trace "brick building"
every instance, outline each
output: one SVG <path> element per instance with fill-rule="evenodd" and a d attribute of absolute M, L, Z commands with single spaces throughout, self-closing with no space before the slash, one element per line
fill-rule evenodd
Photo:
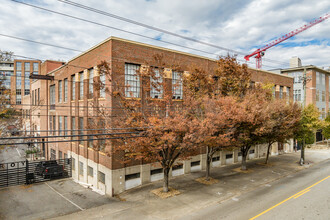
<path fill-rule="evenodd" d="M 330 97 L 330 69 L 326 69 L 317 67 L 313 65 L 301 66 L 301 60 L 297 57 L 293 57 L 290 61 L 290 68 L 281 70 L 281 73 L 290 76 L 294 78 L 293 91 L 293 95 L 294 101 L 300 102 L 303 106 L 304 102 L 306 106 L 310 104 L 314 104 L 318 109 L 320 113 L 320 118 L 324 119 L 329 111 Z M 304 74 L 306 74 L 307 80 L 305 91 L 303 85 L 303 80 Z"/>
<path fill-rule="evenodd" d="M 162 99 L 164 94 L 170 94 L 172 98 L 171 105 L 175 106 L 182 101 L 183 94 L 182 89 L 172 88 L 180 82 L 181 72 L 188 71 L 195 65 L 200 66 L 211 72 L 216 66 L 216 60 L 182 52 L 112 37 L 70 60 L 65 64 L 51 71 L 41 68 L 41 74 L 55 77 L 53 81 L 45 81 L 37 80 L 31 87 L 32 92 L 40 88 L 42 98 L 46 105 L 40 108 L 40 117 L 32 120 L 39 130 L 48 130 L 47 134 L 40 131 L 41 135 L 85 134 L 90 121 L 98 117 L 98 110 L 102 109 L 107 111 L 110 117 L 120 116 L 119 99 L 110 95 L 114 85 L 121 87 L 127 99 L 144 100 L 141 90 L 141 79 L 135 75 L 136 71 L 149 66 L 157 67 L 160 63 L 153 59 L 155 55 L 162 58 L 162 63 L 165 64 L 164 91 L 158 91 L 151 89 L 148 95 L 155 99 Z M 71 138 L 49 138 L 44 141 L 58 140 L 67 142 L 48 143 L 43 146 L 45 157 L 49 159 L 58 159 L 68 157 L 73 157 L 73 179 L 85 183 L 111 196 L 130 188 L 163 178 L 158 164 L 140 164 L 132 166 L 128 166 L 118 162 L 111 150 L 112 144 L 107 142 L 93 141 L 70 142 Z M 250 69 L 252 73 L 252 83 L 274 83 L 274 95 L 279 98 L 292 99 L 293 93 L 293 78 L 288 76 L 262 70 Z M 193 157 L 188 161 L 182 161 L 181 165 L 176 166 L 169 174 L 173 176 L 204 169 L 206 156 L 201 154 Z M 223 165 L 238 162 L 241 158 L 237 150 L 228 152 L 224 151 L 214 155 L 213 166 Z M 110 82 L 107 75 L 101 75 L 97 66 L 102 60 L 109 63 L 112 78 Z M 265 156 L 267 149 L 263 146 L 255 146 L 249 153 L 250 159 Z M 279 147 L 277 145 L 273 147 L 273 153 L 277 154 L 279 150 L 292 151 L 292 144 Z M 100 82 L 104 82 L 110 93 L 98 89 L 93 86 L 93 82 Z M 175 70 L 174 66 L 180 66 L 180 72 Z"/>
<path fill-rule="evenodd" d="M 0 74 L 1 86 L 0 95 L 5 95 L 6 97 L 5 96 L 6 101 L 4 100 L 6 102 L 10 103 L 10 98 L 11 80 L 11 76 L 14 75 L 14 62 L 12 61 L 1 61 L 0 64 Z"/>

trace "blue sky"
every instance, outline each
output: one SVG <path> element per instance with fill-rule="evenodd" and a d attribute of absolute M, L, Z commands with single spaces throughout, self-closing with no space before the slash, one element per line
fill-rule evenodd
<path fill-rule="evenodd" d="M 123 0 L 119 1 L 113 0 L 102 1 L 72 0 L 79 3 L 143 23 L 216 45 L 242 52 L 237 58 L 243 62 L 243 56 L 281 36 L 330 11 L 330 1 L 326 0 L 313 1 L 307 0 L 253 0 L 249 1 L 243 0 L 230 1 L 226 0 L 210 0 L 206 1 L 194 0 Z M 0 34 L 4 34 L 57 45 L 83 51 L 86 50 L 110 36 L 114 36 L 215 58 L 219 55 L 226 55 L 227 51 L 189 41 L 121 21 L 71 6 L 56 0 L 25 0 L 25 2 L 57 11 L 148 36 L 154 40 L 136 36 L 54 14 L 7 0 L 2 0 L 1 5 Z M 284 68 L 288 66 L 290 57 L 297 56 L 301 58 L 304 65 L 313 64 L 319 66 L 330 66 L 329 54 L 330 50 L 330 19 L 327 20 L 268 50 L 265 56 L 264 69 Z M 0 36 L 0 49 L 12 51 L 19 55 L 41 59 L 68 60 L 79 54 L 79 52 L 30 43 Z M 179 45 L 209 52 L 216 55 L 208 54 L 185 48 L 164 43 L 156 40 L 163 40 Z M 248 65 L 255 66 L 253 58 Z"/>

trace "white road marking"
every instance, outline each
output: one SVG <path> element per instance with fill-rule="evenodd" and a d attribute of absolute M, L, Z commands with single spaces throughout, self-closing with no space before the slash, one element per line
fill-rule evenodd
<path fill-rule="evenodd" d="M 18 153 L 20 157 L 22 157 L 17 147 L 16 150 Z"/>
<path fill-rule="evenodd" d="M 79 206 L 67 198 L 57 191 L 52 187 L 48 184 L 47 183 L 47 182 L 44 183 L 56 193 L 69 202 L 78 208 L 83 211 L 84 209 Z"/>

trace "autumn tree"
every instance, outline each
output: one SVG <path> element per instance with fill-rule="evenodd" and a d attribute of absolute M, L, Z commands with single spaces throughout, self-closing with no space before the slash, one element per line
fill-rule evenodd
<path fill-rule="evenodd" d="M 328 112 L 327 116 L 324 121 L 324 125 L 322 129 L 322 133 L 324 137 L 327 141 L 327 146 L 329 146 L 330 132 L 330 115 Z"/>
<path fill-rule="evenodd" d="M 309 137 L 313 136 L 315 131 L 320 128 L 322 127 L 322 122 L 319 118 L 320 114 L 319 112 L 313 104 L 310 104 L 302 110 L 302 113 L 301 118 L 299 122 L 299 126 L 295 133 L 295 137 L 298 141 L 302 143 L 300 165 L 303 165 L 305 160 L 305 153 L 306 141 Z"/>
<path fill-rule="evenodd" d="M 194 143 L 202 147 L 206 147 L 206 174 L 205 178 L 208 182 L 210 175 L 210 171 L 212 159 L 214 154 L 219 151 L 227 148 L 232 146 L 233 141 L 233 136 L 235 128 L 237 121 L 239 121 L 240 111 L 239 105 L 235 97 L 229 96 L 223 97 L 221 96 L 217 98 L 205 98 L 203 101 L 203 105 L 205 109 L 203 120 L 197 120 L 197 123 L 194 124 L 199 126 L 193 131 L 196 131 Z"/>
<path fill-rule="evenodd" d="M 14 52 L 13 54 L 13 52 L 0 50 L 0 61 L 12 61 L 13 59 Z"/>
<path fill-rule="evenodd" d="M 241 98 L 245 96 L 250 86 L 250 73 L 245 65 L 240 65 L 237 61 L 235 57 L 228 56 L 219 58 L 216 69 L 212 72 L 208 72 L 199 67 L 194 67 L 190 73 L 184 77 L 185 98 L 190 103 L 189 107 L 191 112 L 199 127 L 194 130 L 198 132 L 195 135 L 195 143 L 202 148 L 206 148 L 206 180 L 209 180 L 211 163 L 213 155 L 219 151 L 233 146 L 233 134 L 239 114 L 239 103 Z"/>
<path fill-rule="evenodd" d="M 269 157 L 271 147 L 275 142 L 284 143 L 293 137 L 295 132 L 298 126 L 300 118 L 301 109 L 297 103 L 286 103 L 286 100 L 280 99 L 270 101 L 267 108 L 266 113 L 269 114 L 268 119 L 264 122 L 264 126 L 263 137 L 267 145 L 267 153 L 265 162 L 267 165 Z"/>
<path fill-rule="evenodd" d="M 100 75 L 106 75 L 105 82 L 100 81 L 96 87 L 100 89 L 109 88 L 106 92 L 113 98 L 114 107 L 110 115 L 98 107 L 99 120 L 107 123 L 102 127 L 125 127 L 126 134 L 121 133 L 119 140 L 113 142 L 109 145 L 116 146 L 106 153 L 111 154 L 115 153 L 121 155 L 120 162 L 125 163 L 131 163 L 135 161 L 151 162 L 158 162 L 163 169 L 164 177 L 163 191 L 168 193 L 169 173 L 170 170 L 177 160 L 189 158 L 189 152 L 195 147 L 192 143 L 192 129 L 198 127 L 192 124 L 195 122 L 187 112 L 183 106 L 185 101 L 175 105 L 171 103 L 172 97 L 167 88 L 165 82 L 166 74 L 165 69 L 166 65 L 162 61 L 162 57 L 155 54 L 154 59 L 155 64 L 151 65 L 147 63 L 141 66 L 136 71 L 134 78 L 139 80 L 138 94 L 130 87 L 134 85 L 124 84 L 125 80 L 121 80 L 119 76 L 112 75 L 108 64 L 104 62 L 99 65 Z M 104 83 L 111 84 L 111 87 L 105 87 Z M 169 66 L 175 71 L 176 66 Z M 117 117 L 110 117 L 113 113 Z M 95 105 L 100 105 L 96 102 Z"/>
<path fill-rule="evenodd" d="M 159 162 L 163 170 L 164 177 L 163 188 L 164 193 L 169 191 L 169 171 L 178 159 L 185 159 L 189 157 L 187 153 L 191 151 L 193 147 L 193 143 L 191 140 L 192 129 L 197 126 L 192 125 L 193 121 L 187 116 L 181 112 L 171 113 L 166 117 L 155 116 L 146 118 L 145 122 L 138 124 L 141 126 L 145 126 L 139 137 L 132 139 L 124 139 L 125 144 L 118 148 L 125 151 L 125 156 L 131 158 L 138 160 L 142 160 L 146 162 Z M 134 132 L 137 129 L 133 129 Z"/>
<path fill-rule="evenodd" d="M 263 143 L 263 137 L 265 130 L 265 121 L 269 119 L 270 115 L 268 114 L 269 108 L 268 104 L 271 97 L 268 90 L 264 90 L 261 86 L 256 86 L 256 88 L 249 90 L 245 96 L 242 99 L 240 103 L 240 121 L 237 122 L 235 126 L 236 127 L 234 137 L 235 142 L 232 144 L 239 148 L 242 154 L 241 170 L 247 170 L 246 163 L 247 155 L 251 147 L 255 145 Z"/>
<path fill-rule="evenodd" d="M 9 124 L 16 120 L 13 120 L 13 116 L 17 116 L 18 113 L 14 110 L 10 104 L 10 88 L 6 87 L 5 82 L 5 81 L 9 79 L 10 76 L 6 75 L 6 72 L 0 72 L 0 120 L 3 125 Z M 0 50 L 0 61 L 11 61 L 13 58 L 13 52 L 3 51 Z"/>

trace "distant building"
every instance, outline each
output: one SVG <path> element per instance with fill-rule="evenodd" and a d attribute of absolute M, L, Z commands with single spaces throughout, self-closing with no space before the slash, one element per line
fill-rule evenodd
<path fill-rule="evenodd" d="M 40 70 L 40 65 L 41 61 L 37 60 L 14 60 L 14 70 L 13 74 L 11 78 L 11 102 L 13 106 L 17 109 L 21 109 L 22 104 L 23 105 L 27 105 L 29 103 L 22 103 L 23 98 L 24 99 L 29 100 L 30 98 L 30 86 L 31 82 L 30 77 L 29 79 L 30 74 L 34 74 L 38 75 Z"/>
<path fill-rule="evenodd" d="M 0 91 L 0 95 L 5 95 L 8 102 L 9 104 L 10 100 L 10 95 L 11 81 L 11 77 L 14 73 L 14 62 L 12 61 L 1 61 L 0 64 L 0 80 L 2 81 Z"/>
<path fill-rule="evenodd" d="M 294 77 L 293 92 L 293 97 L 294 101 L 300 102 L 303 106 L 305 100 L 305 105 L 314 104 L 318 109 L 320 113 L 320 118 L 324 119 L 329 111 L 330 97 L 329 90 L 330 92 L 330 73 L 329 69 L 320 68 L 313 65 L 303 66 L 301 64 L 301 60 L 297 57 L 293 57 L 290 61 L 290 68 L 281 70 L 281 73 L 290 76 Z M 303 79 L 305 72 L 307 77 L 306 89 L 304 91 L 303 84 Z"/>

